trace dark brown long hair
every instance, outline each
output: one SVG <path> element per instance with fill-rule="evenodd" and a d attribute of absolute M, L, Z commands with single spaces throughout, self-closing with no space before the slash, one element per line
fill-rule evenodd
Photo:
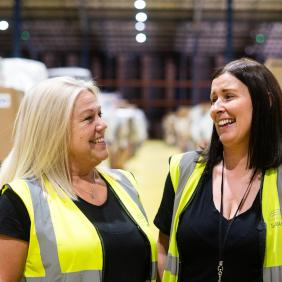
<path fill-rule="evenodd" d="M 274 76 L 266 66 L 254 60 L 246 58 L 242 58 L 237 60 L 232 61 L 215 72 L 212 79 L 214 79 L 225 73 L 231 74 L 247 86 L 250 94 L 253 108 L 248 155 L 248 165 L 250 169 L 261 170 L 263 171 L 269 168 L 274 168 L 279 166 L 282 162 L 282 93 L 278 82 Z M 207 162 L 207 172 L 211 172 L 213 167 L 221 161 L 223 157 L 223 146 L 216 131 L 215 126 L 213 128 L 209 149 L 200 153 L 204 156 L 204 161 Z"/>

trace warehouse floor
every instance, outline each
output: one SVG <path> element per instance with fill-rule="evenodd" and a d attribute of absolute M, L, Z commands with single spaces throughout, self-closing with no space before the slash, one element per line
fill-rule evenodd
<path fill-rule="evenodd" d="M 153 233 L 157 236 L 157 229 L 152 223 L 155 215 L 157 211 L 162 197 L 163 187 L 168 170 L 168 158 L 173 154 L 180 153 L 180 150 L 178 148 L 166 145 L 163 141 L 153 140 L 147 140 L 137 152 L 135 156 L 126 163 L 125 169 L 131 171 L 135 176 L 139 184 L 139 193 L 150 222 L 152 225 Z"/>

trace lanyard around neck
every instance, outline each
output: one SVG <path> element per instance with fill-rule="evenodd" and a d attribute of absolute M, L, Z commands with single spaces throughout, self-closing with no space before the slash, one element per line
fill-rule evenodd
<path fill-rule="evenodd" d="M 244 193 L 243 197 L 242 197 L 234 215 L 228 224 L 227 228 L 223 239 L 222 237 L 223 233 L 222 231 L 223 211 L 223 205 L 224 185 L 224 160 L 223 158 L 222 164 L 222 168 L 221 187 L 221 200 L 220 204 L 219 225 L 219 260 L 217 269 L 218 273 L 218 282 L 221 282 L 222 277 L 223 273 L 224 253 L 225 248 L 228 237 L 231 227 L 233 224 L 239 211 L 242 207 L 249 193 L 251 186 L 252 186 L 250 181 L 245 192 Z"/>

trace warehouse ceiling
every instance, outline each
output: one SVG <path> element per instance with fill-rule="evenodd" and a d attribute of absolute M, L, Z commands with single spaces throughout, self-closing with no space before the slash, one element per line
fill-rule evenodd
<path fill-rule="evenodd" d="M 104 52 L 108 54 L 152 52 L 171 52 L 193 54 L 196 49 L 198 53 L 209 55 L 224 53 L 226 47 L 227 30 L 226 26 L 227 10 L 227 0 L 146 0 L 146 6 L 143 10 L 148 16 L 144 32 L 147 37 L 147 41 L 143 43 L 137 43 L 135 39 L 137 32 L 135 28 L 135 14 L 140 11 L 134 7 L 134 0 L 21 0 L 21 45 L 35 56 L 45 52 L 80 52 L 85 49 L 95 53 Z M 251 55 L 259 52 L 265 56 L 282 56 L 282 0 L 233 0 L 233 39 L 232 44 L 235 52 Z M 10 24 L 10 28 L 5 31 L 0 31 L 0 56 L 10 54 L 12 49 L 13 7 L 15 0 L 0 0 L 0 20 L 6 19 Z"/>

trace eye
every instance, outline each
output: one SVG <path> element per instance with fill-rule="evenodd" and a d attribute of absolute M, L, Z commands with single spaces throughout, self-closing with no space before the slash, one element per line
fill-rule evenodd
<path fill-rule="evenodd" d="M 101 118 L 103 115 L 104 114 L 100 111 L 99 110 L 98 116 Z"/>
<path fill-rule="evenodd" d="M 233 97 L 234 99 L 234 94 L 230 93 L 226 93 L 225 98 L 224 96 L 225 100 L 227 100 L 228 101 L 232 99 Z"/>
<path fill-rule="evenodd" d="M 84 121 L 91 122 L 93 120 L 93 116 L 86 116 L 88 117 L 84 118 Z"/>
<path fill-rule="evenodd" d="M 216 96 L 212 96 L 210 99 L 210 102 L 212 106 L 215 102 L 216 102 L 217 98 Z"/>

